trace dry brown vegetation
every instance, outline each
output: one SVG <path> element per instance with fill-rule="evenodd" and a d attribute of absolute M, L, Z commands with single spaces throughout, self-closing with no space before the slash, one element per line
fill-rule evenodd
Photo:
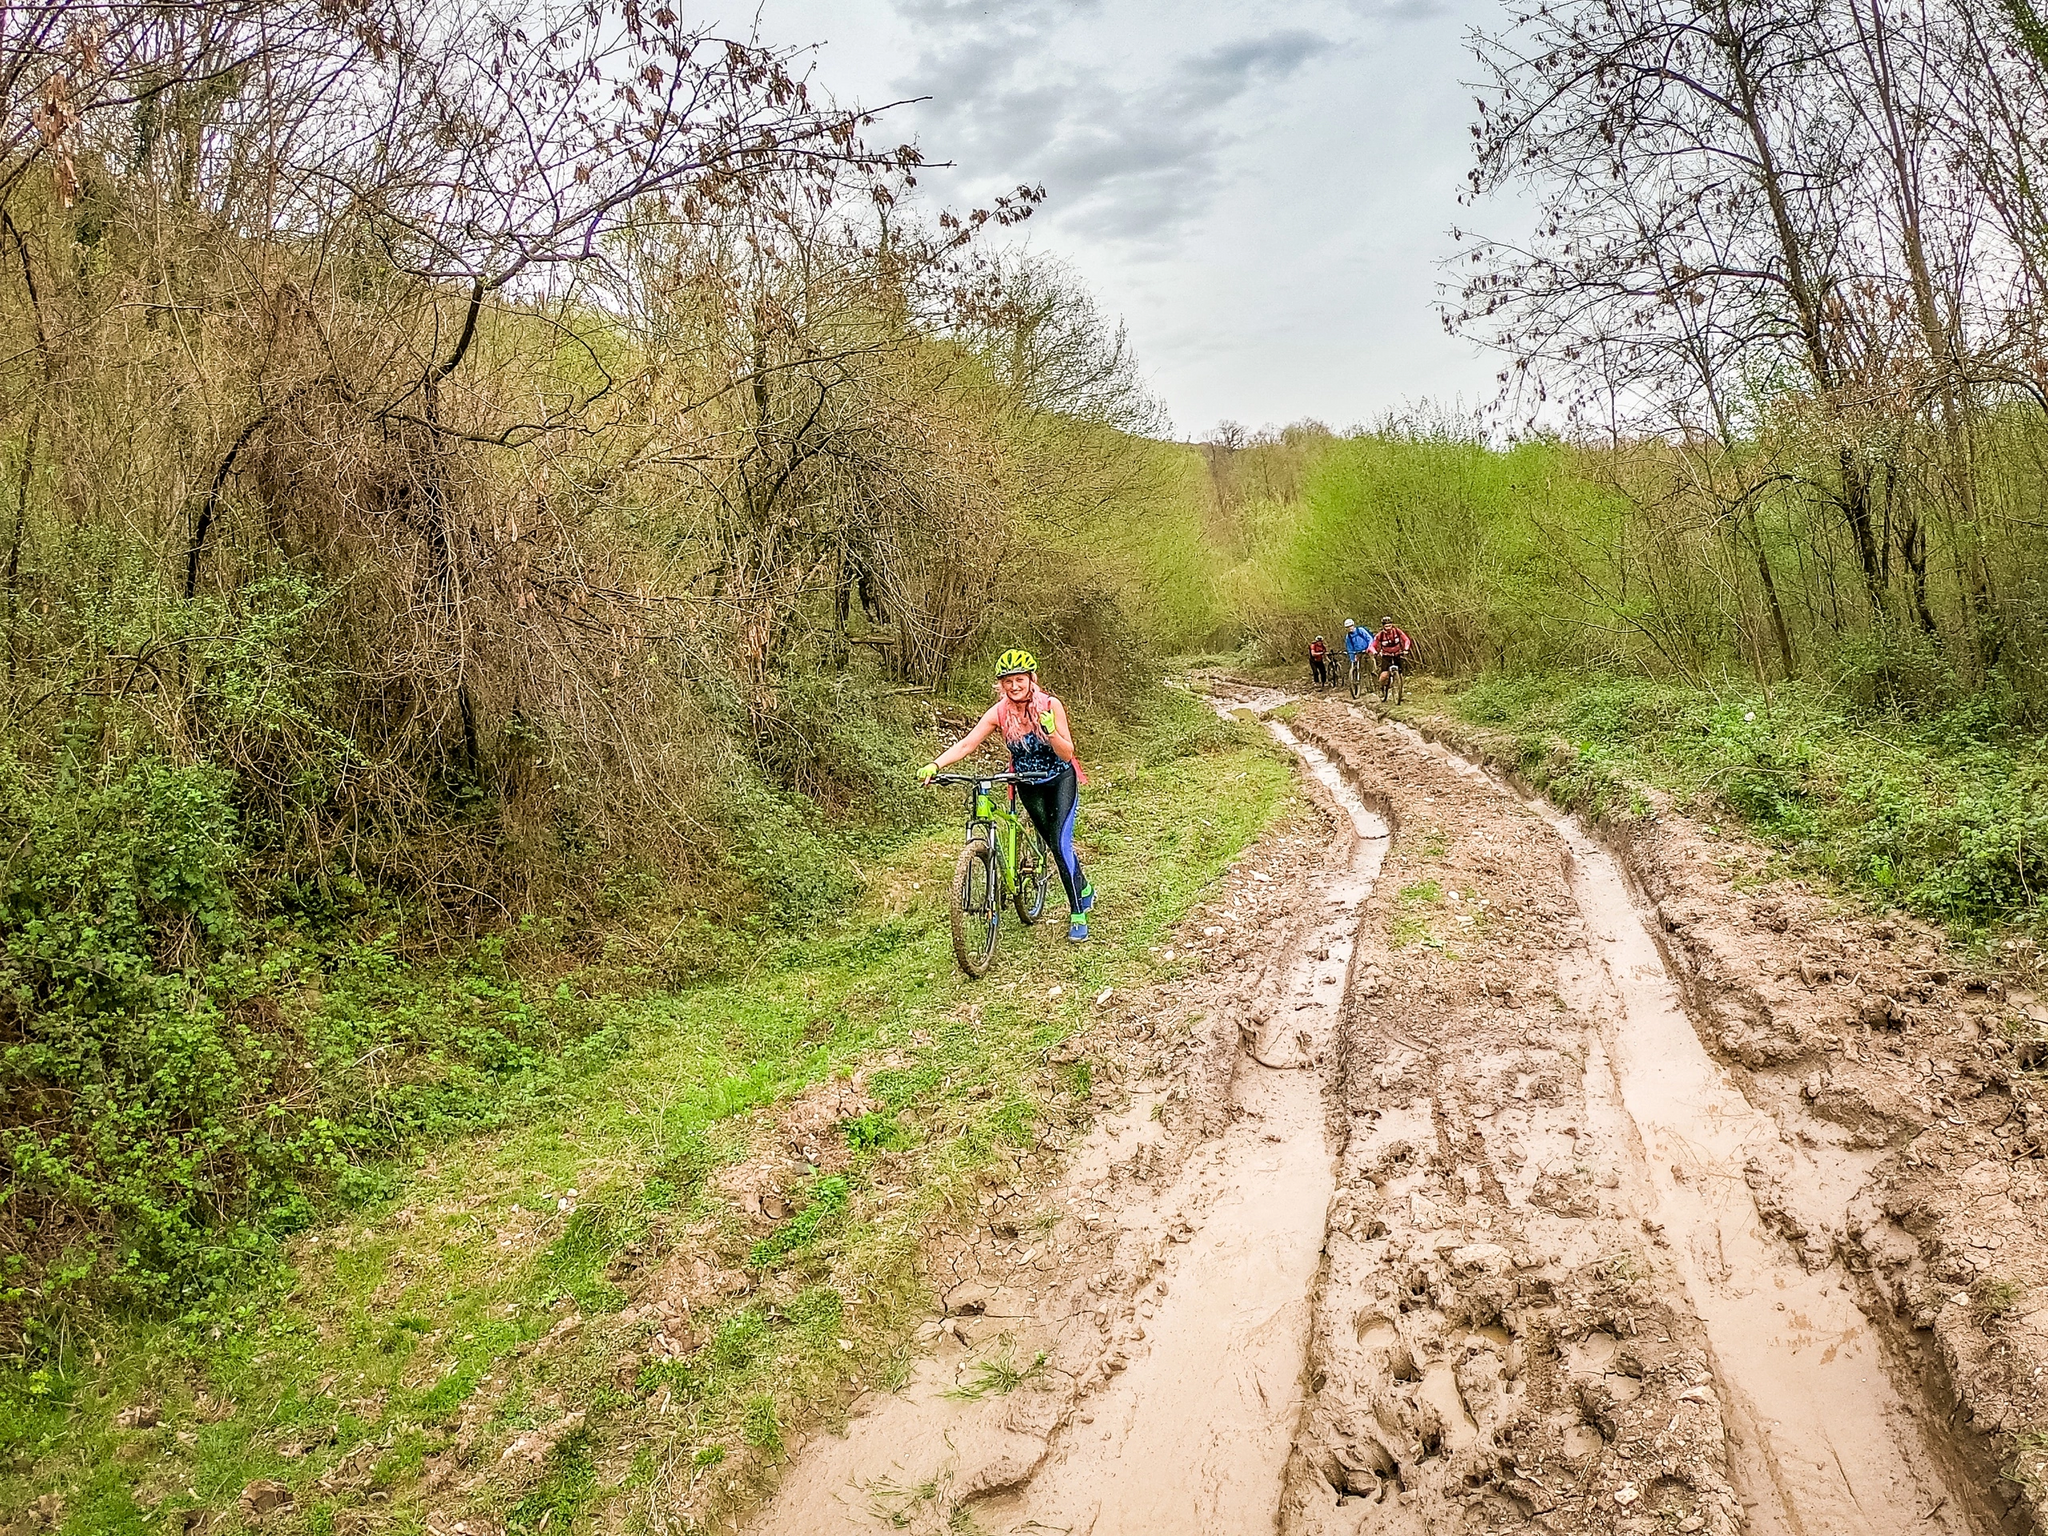
<path fill-rule="evenodd" d="M 1126 434 L 1155 420 L 1122 336 L 1056 268 L 986 255 L 978 236 L 1029 215 L 1037 188 L 958 214 L 917 202 L 918 150 L 875 145 L 885 121 L 826 98 L 801 55 L 701 29 L 666 7 L 187 3 L 16 8 L 0 14 L 0 818 L 11 853 L 0 876 L 2 1312 L 97 1222 L 144 1234 L 121 1261 L 136 1292 L 231 1268 L 243 1220 L 297 1180 L 446 1117 L 392 1108 L 409 1072 L 556 1058 L 563 1030 L 516 1003 L 479 1048 L 467 1024 L 337 1001 L 360 942 L 415 954 L 543 912 L 570 932 L 649 894 L 701 925 L 810 921 L 847 894 L 850 873 L 819 806 L 902 817 L 916 715 L 892 700 L 943 688 L 991 643 L 1042 645 L 1074 690 L 1112 699 L 1132 681 L 1122 643 L 1143 588 L 1083 539 L 1059 568 L 1039 552 L 1160 482 L 1158 455 Z"/>
<path fill-rule="evenodd" d="M 940 683 L 982 635 L 1044 521 L 1115 490 L 1118 449 L 1099 430 L 1147 420 L 1126 350 L 1058 275 L 981 262 L 967 246 L 977 228 L 1028 214 L 1035 190 L 962 218 L 902 210 L 919 155 L 865 144 L 873 119 L 817 99 L 787 54 L 689 29 L 666 10 L 544 14 L 195 4 L 10 13 L 5 49 L 6 416 L 11 489 L 4 555 L 12 723 L 24 742 L 46 743 L 93 715 L 107 751 L 160 750 L 233 767 L 254 826 L 309 875 L 331 862 L 446 896 L 503 884 L 493 839 L 513 835 L 528 871 L 553 842 L 636 843 L 702 828 L 687 787 L 716 776 L 726 738 L 785 782 L 816 789 L 836 772 L 792 676 L 842 675 L 856 646 L 905 683 Z M 1097 453 L 1046 451 L 1090 421 Z"/>

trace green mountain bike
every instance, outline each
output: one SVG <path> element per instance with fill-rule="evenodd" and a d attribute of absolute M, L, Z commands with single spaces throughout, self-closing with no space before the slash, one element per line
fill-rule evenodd
<path fill-rule="evenodd" d="M 968 976 L 978 978 L 986 974 L 996 953 L 1002 906 L 1012 905 L 1021 924 L 1034 926 L 1044 914 L 1053 868 L 1050 853 L 1034 828 L 1012 808 L 1008 794 L 999 793 L 999 786 L 1020 782 L 1016 773 L 940 774 L 929 781 L 937 785 L 966 785 L 965 842 L 957 861 L 949 893 L 950 925 L 957 963 Z"/>

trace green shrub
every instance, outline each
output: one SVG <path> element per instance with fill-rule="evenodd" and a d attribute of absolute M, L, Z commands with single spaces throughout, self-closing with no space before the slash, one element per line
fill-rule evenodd
<path fill-rule="evenodd" d="M 550 1080 L 608 1057 L 624 1043 L 594 1015 L 529 1000 L 493 940 L 442 968 L 400 964 L 384 940 L 310 942 L 254 921 L 237 886 L 249 883 L 231 777 L 220 769 L 145 757 L 96 778 L 63 765 L 47 779 L 0 758 L 0 831 L 12 853 L 0 870 L 0 1209 L 1 1307 L 42 1330 L 111 1302 L 203 1313 L 236 1274 L 314 1218 L 322 1201 L 378 1197 L 377 1159 L 413 1139 L 500 1121 Z"/>

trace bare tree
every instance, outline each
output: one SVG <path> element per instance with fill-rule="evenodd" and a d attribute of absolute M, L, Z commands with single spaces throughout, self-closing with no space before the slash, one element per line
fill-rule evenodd
<path fill-rule="evenodd" d="M 2031 236 L 2029 97 L 2011 48 L 1999 57 L 1975 14 L 1928 0 L 1623 0 L 1531 9 L 1477 46 L 1488 75 L 1477 132 L 1473 194 L 1522 183 L 1539 194 L 1539 226 L 1528 240 L 1473 239 L 1450 324 L 1505 351 L 1505 395 L 1603 429 L 1612 441 L 1656 431 L 1696 465 L 1695 490 L 1748 555 L 1784 670 L 1795 669 L 1795 645 L 1761 510 L 1818 495 L 1840 520 L 1871 621 L 1883 628 L 1898 614 L 1938 640 L 1937 589 L 1945 584 L 1975 667 L 1992 665 L 2002 644 L 1979 484 L 1981 423 L 2019 388 L 2043 400 L 2029 342 L 2040 242 Z"/>

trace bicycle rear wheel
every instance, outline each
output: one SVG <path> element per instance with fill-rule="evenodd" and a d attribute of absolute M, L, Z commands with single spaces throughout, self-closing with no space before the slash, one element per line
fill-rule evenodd
<path fill-rule="evenodd" d="M 968 843 L 959 854 L 949 895 L 950 925 L 957 963 L 968 976 L 978 978 L 986 975 L 995 954 L 1000 919 L 1001 881 L 995 852 L 986 841 L 978 839 Z"/>
<path fill-rule="evenodd" d="M 1020 839 L 1014 906 L 1019 920 L 1025 927 L 1034 925 L 1043 918 L 1052 875 L 1052 860 L 1049 852 L 1040 838 L 1034 833 Z"/>

